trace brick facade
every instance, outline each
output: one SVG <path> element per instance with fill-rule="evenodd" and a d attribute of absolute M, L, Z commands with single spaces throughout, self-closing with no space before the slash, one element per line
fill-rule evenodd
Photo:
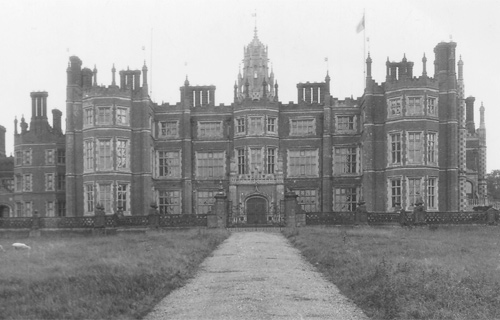
<path fill-rule="evenodd" d="M 413 76 L 413 64 L 404 57 L 401 62 L 386 61 L 387 73 L 385 82 L 378 84 L 371 77 L 371 57 L 367 59 L 366 89 L 361 98 L 340 100 L 330 95 L 330 75 L 322 82 L 297 84 L 297 103 L 282 104 L 279 100 L 279 87 L 268 64 L 268 51 L 255 32 L 254 39 L 245 47 L 243 67 L 234 86 L 234 100 L 230 105 L 215 104 L 215 86 L 191 86 L 187 78 L 180 90 L 180 102 L 173 105 L 153 103 L 148 94 L 147 69 L 119 71 L 118 83 L 113 65 L 111 86 L 97 86 L 97 69 L 82 68 L 82 60 L 72 56 L 67 71 L 66 135 L 60 133 L 60 113 L 55 111 L 53 128 L 48 125 L 46 117 L 46 93 L 33 93 L 34 107 L 30 131 L 23 118 L 15 141 L 16 159 L 31 150 L 32 162 L 14 165 L 14 176 L 32 174 L 33 191 L 20 190 L 10 193 L 16 202 L 33 201 L 33 209 L 45 214 L 46 201 L 65 201 L 66 214 L 70 216 L 93 215 L 98 204 L 103 205 L 108 215 L 120 210 L 126 215 L 145 215 L 151 203 L 157 203 L 160 213 L 200 214 L 210 211 L 216 196 L 222 189 L 230 202 L 233 222 L 246 223 L 267 223 L 276 218 L 287 191 L 294 191 L 303 210 L 311 212 L 354 211 L 359 201 L 364 200 L 368 211 L 392 211 L 397 205 L 410 210 L 420 198 L 429 211 L 455 211 L 464 209 L 464 197 L 485 196 L 485 122 L 476 130 L 473 123 L 473 98 L 464 99 L 463 64 L 460 60 L 458 79 L 455 69 L 455 42 L 439 43 L 435 49 L 434 77 L 427 76 L 426 57 L 423 61 L 423 75 Z M 43 190 L 47 173 L 66 173 L 65 192 Z M 42 165 L 49 149 L 66 151 L 66 164 Z"/>

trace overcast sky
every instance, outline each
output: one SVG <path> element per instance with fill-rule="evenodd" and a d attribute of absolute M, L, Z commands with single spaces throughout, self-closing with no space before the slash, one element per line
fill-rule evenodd
<path fill-rule="evenodd" d="M 500 138 L 500 108 L 497 104 L 500 40 L 500 1 L 442 1 L 388 0 L 370 1 L 298 0 L 276 1 L 197 0 L 185 1 L 104 1 L 12 1 L 0 0 L 1 59 L 2 67 L 0 105 L 2 112 L 0 123 L 7 128 L 7 155 L 13 152 L 14 116 L 20 119 L 23 114 L 29 123 L 31 115 L 31 91 L 48 91 L 48 109 L 60 109 L 65 117 L 66 70 L 69 56 L 76 55 L 83 61 L 83 67 L 98 68 L 98 84 L 111 84 L 111 69 L 114 62 L 116 69 L 141 69 L 145 60 L 152 76 L 152 97 L 155 102 L 178 103 L 180 89 L 187 74 L 192 85 L 216 85 L 216 103 L 231 104 L 233 97 L 233 87 L 243 55 L 243 47 L 252 41 L 255 19 L 252 15 L 255 11 L 259 39 L 268 46 L 270 58 L 279 87 L 279 98 L 285 103 L 297 100 L 296 83 L 323 81 L 328 68 L 331 78 L 331 93 L 336 98 L 359 97 L 363 94 L 364 50 L 363 32 L 357 34 L 355 30 L 365 11 L 366 19 L 366 51 L 370 51 L 373 60 L 372 75 L 377 82 L 385 81 L 385 60 L 400 61 L 405 53 L 408 60 L 415 62 L 414 75 L 421 75 L 423 53 L 428 57 L 428 74 L 433 75 L 434 48 L 437 43 L 451 39 L 457 43 L 457 58 L 461 55 L 464 62 L 465 93 L 476 97 L 476 127 L 479 127 L 479 107 L 482 101 L 486 109 L 488 171 L 500 168 L 500 148 L 495 147 Z"/>

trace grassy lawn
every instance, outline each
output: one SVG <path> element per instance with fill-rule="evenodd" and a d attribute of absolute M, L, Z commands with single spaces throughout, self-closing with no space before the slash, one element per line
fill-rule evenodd
<path fill-rule="evenodd" d="M 228 231 L 200 230 L 167 231 L 150 234 L 129 234 L 101 237 L 80 237 L 56 239 L 45 238 L 15 239 L 0 239 L 0 243 L 7 251 L 0 253 L 0 319 L 132 319 L 141 318 L 168 293 L 184 284 L 186 280 L 193 276 L 199 264 L 229 235 Z M 15 251 L 10 244 L 18 241 L 29 245 L 33 248 L 28 251 Z"/>
<path fill-rule="evenodd" d="M 407 229 L 387 227 L 331 228 L 311 227 L 293 230 L 286 230 L 285 234 L 310 262 L 314 265 L 348 297 L 364 310 L 367 315 L 375 319 L 500 319 L 500 227 L 460 226 L 454 227 L 422 228 Z"/>

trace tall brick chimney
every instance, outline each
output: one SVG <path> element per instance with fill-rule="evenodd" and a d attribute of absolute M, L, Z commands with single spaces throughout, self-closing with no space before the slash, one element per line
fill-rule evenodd
<path fill-rule="evenodd" d="M 57 109 L 53 109 L 52 111 L 53 117 L 53 129 L 54 131 L 62 133 L 61 123 L 62 113 L 61 111 Z"/>
<path fill-rule="evenodd" d="M 5 140 L 6 129 L 5 127 L 0 125 L 0 158 L 2 158 L 6 157 Z"/>

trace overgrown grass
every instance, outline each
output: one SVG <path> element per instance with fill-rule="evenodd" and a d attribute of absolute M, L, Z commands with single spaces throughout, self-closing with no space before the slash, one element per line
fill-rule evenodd
<path fill-rule="evenodd" d="M 314 265 L 348 297 L 364 310 L 367 315 L 375 319 L 500 319 L 500 229 L 496 227 L 457 226 L 449 227 L 404 229 L 400 228 L 372 228 L 368 227 L 352 228 L 316 228 L 312 227 L 285 231 L 285 234 L 310 262 Z"/>
<path fill-rule="evenodd" d="M 128 319 L 141 318 L 168 293 L 184 284 L 186 280 L 193 276 L 198 266 L 230 233 L 224 231 L 206 230 L 194 230 L 172 231 L 151 234 L 131 234 L 93 238 L 87 237 L 56 239 L 17 239 L 33 247 L 28 251 L 16 251 L 11 246 L 12 240 L 0 239 L 0 243 L 7 251 L 0 253 L 0 319 Z"/>

